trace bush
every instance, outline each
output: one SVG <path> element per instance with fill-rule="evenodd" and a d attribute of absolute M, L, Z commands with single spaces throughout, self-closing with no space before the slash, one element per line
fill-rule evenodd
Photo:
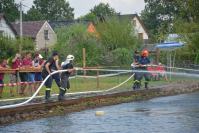
<path fill-rule="evenodd" d="M 16 40 L 1 36 L 0 39 L 0 59 L 4 59 L 13 58 L 11 57 L 15 56 L 16 52 L 19 52 L 19 47 L 20 41 L 21 40 L 17 39 Z M 30 51 L 34 51 L 35 45 L 32 39 L 26 38 L 24 38 L 23 41 L 22 48 L 22 52 Z"/>
<path fill-rule="evenodd" d="M 86 60 L 87 66 L 93 66 L 98 65 L 100 59 L 101 51 L 101 47 L 99 41 L 94 37 L 89 34 L 88 34 L 86 25 L 80 24 L 73 24 L 73 25 L 65 27 L 60 28 L 56 30 L 57 34 L 58 41 L 56 45 L 54 46 L 54 50 L 58 51 L 60 55 L 61 59 L 61 60 L 65 60 L 66 56 L 69 54 L 73 54 L 75 57 L 75 61 L 77 64 L 78 65 L 82 66 L 82 59 L 83 61 L 82 53 L 82 49 L 85 48 L 86 48 Z"/>

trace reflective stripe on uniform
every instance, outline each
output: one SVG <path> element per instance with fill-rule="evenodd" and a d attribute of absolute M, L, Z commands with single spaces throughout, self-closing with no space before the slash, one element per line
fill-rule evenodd
<path fill-rule="evenodd" d="M 140 83 L 140 81 L 139 80 L 135 80 L 134 83 Z"/>
<path fill-rule="evenodd" d="M 67 90 L 61 87 L 60 88 L 61 90 L 65 91 Z"/>
<path fill-rule="evenodd" d="M 51 88 L 46 88 L 46 90 L 51 90 Z"/>

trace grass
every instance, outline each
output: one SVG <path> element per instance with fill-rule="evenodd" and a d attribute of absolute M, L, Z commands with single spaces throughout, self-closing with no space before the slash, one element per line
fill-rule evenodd
<path fill-rule="evenodd" d="M 121 83 L 127 79 L 129 78 L 130 74 L 129 75 L 127 74 L 128 75 L 123 75 L 111 77 L 107 77 L 99 78 L 99 89 L 97 86 L 97 79 L 85 78 L 77 78 L 79 77 L 70 80 L 71 87 L 68 92 L 77 92 L 90 91 L 101 90 L 105 90 L 113 87 Z M 3 94 L 1 99 L 14 98 L 22 97 L 16 93 L 16 87 L 4 87 Z M 157 81 L 150 81 L 150 86 L 157 86 L 166 84 L 174 82 L 181 80 L 196 80 L 191 78 L 176 77 L 172 77 L 172 81 L 167 81 L 163 80 Z M 132 79 L 117 89 L 123 89 L 128 90 L 126 89 L 131 89 L 133 83 L 133 79 Z M 58 87 L 56 85 L 54 81 L 53 83 L 52 90 L 52 94 L 58 93 L 59 91 Z M 4 82 L 7 83 L 9 82 L 9 75 L 5 75 Z M 41 92 L 40 91 L 39 95 L 44 95 L 45 89 L 45 87 L 42 87 Z M 13 94 L 16 96 L 12 97 L 10 95 L 10 89 L 13 89 L 15 93 Z M 28 89 L 29 88 L 26 88 L 26 92 Z M 29 95 L 31 94 L 27 95 L 25 96 L 31 96 Z"/>

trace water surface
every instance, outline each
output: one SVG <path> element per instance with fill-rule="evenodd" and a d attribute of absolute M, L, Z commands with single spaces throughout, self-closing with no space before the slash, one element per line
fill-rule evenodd
<path fill-rule="evenodd" d="M 43 119 L 30 121 L 6 126 L 0 126 L 0 133 L 199 133 L 199 91 L 198 93 L 186 94 L 182 95 L 165 97 L 152 99 L 147 101 L 127 103 L 118 105 L 99 108 L 93 110 L 89 110 L 75 113 L 63 116 L 47 118 Z M 100 110 L 105 112 L 105 116 L 95 116 L 95 112 Z"/>

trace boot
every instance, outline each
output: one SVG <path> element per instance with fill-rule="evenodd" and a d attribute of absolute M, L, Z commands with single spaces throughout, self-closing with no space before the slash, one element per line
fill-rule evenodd
<path fill-rule="evenodd" d="M 134 83 L 133 86 L 133 90 L 136 90 L 137 88 L 137 83 Z"/>
<path fill-rule="evenodd" d="M 46 102 L 49 102 L 50 100 L 50 90 L 46 90 L 45 93 L 45 98 Z"/>
<path fill-rule="evenodd" d="M 60 101 L 64 100 L 64 96 L 66 92 L 66 89 L 65 89 L 61 87 L 60 88 L 60 92 L 59 93 L 58 100 Z"/>
<path fill-rule="evenodd" d="M 145 89 L 148 89 L 148 84 L 149 83 L 145 82 Z"/>

